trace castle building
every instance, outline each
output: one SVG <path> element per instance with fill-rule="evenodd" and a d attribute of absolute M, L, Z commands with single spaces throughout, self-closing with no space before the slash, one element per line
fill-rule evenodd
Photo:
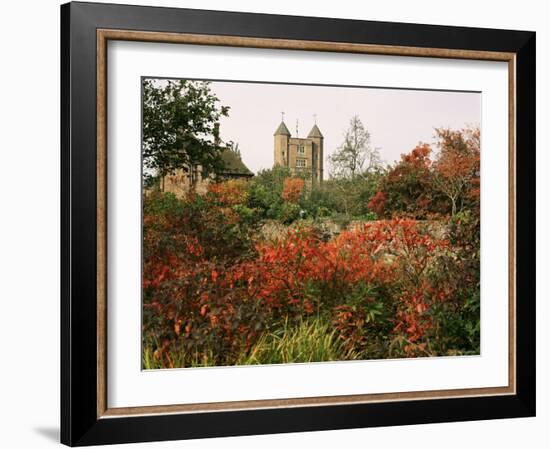
<path fill-rule="evenodd" d="M 292 173 L 297 174 L 308 174 L 311 178 L 312 185 L 320 185 L 323 180 L 323 136 L 316 124 L 314 125 L 306 138 L 292 137 L 283 120 L 274 133 L 274 164 L 280 166 L 289 168 Z"/>
<path fill-rule="evenodd" d="M 190 170 L 177 169 L 173 174 L 165 176 L 161 181 L 161 190 L 165 192 L 171 192 L 179 198 L 183 198 L 193 189 L 196 193 L 205 194 L 208 190 L 208 185 L 214 181 L 222 181 L 238 179 L 242 179 L 247 180 L 253 177 L 254 175 L 243 162 L 241 158 L 233 151 L 226 149 L 220 154 L 224 167 L 222 171 L 216 175 L 203 176 L 201 167 L 197 164 Z"/>

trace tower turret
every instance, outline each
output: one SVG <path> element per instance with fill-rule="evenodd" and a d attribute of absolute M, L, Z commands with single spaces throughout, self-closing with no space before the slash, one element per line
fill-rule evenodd
<path fill-rule="evenodd" d="M 314 183 L 320 184 L 323 180 L 323 156 L 323 144 L 324 138 L 321 132 L 316 123 L 315 123 L 308 135 L 308 139 L 310 139 L 312 143 L 312 175 Z"/>
<path fill-rule="evenodd" d="M 283 120 L 280 124 L 274 134 L 274 164 L 286 167 L 288 166 L 288 152 L 289 140 L 291 135 Z"/>

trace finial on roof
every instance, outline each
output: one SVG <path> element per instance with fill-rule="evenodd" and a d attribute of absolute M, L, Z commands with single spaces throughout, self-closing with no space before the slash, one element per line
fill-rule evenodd
<path fill-rule="evenodd" d="M 298 139 L 299 135 L 299 126 L 298 128 L 299 122 L 297 118 L 296 120 L 296 136 Z"/>

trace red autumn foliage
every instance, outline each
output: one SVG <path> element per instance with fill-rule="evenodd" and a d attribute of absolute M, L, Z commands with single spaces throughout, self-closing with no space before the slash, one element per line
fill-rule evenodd
<path fill-rule="evenodd" d="M 284 181 L 282 194 L 281 195 L 283 200 L 288 202 L 297 203 L 303 192 L 305 184 L 303 178 L 286 178 Z"/>
<path fill-rule="evenodd" d="M 377 191 L 373 197 L 370 200 L 367 205 L 368 209 L 374 212 L 379 216 L 382 217 L 384 214 L 386 195 L 383 191 Z"/>
<path fill-rule="evenodd" d="M 427 144 L 418 144 L 409 154 L 403 154 L 401 157 L 402 162 L 409 164 L 417 168 L 422 169 L 428 168 L 431 166 L 431 162 L 430 155 L 432 151 L 430 146 Z"/>
<path fill-rule="evenodd" d="M 378 192 L 374 195 L 369 203 L 368 207 L 380 217 L 390 218 L 394 216 L 407 217 L 417 219 L 426 219 L 431 208 L 433 198 L 432 177 L 432 163 L 430 156 L 432 151 L 430 146 L 426 144 L 419 144 L 409 153 L 401 155 L 401 160 L 390 169 L 385 177 L 380 180 Z"/>
<path fill-rule="evenodd" d="M 347 305 L 342 305 L 335 307 L 333 321 L 335 327 L 339 333 L 340 339 L 345 342 L 345 346 L 348 351 L 353 350 L 356 348 L 363 348 L 367 343 L 367 336 L 365 331 L 366 315 L 365 311 L 361 308 L 357 308 Z"/>
<path fill-rule="evenodd" d="M 312 228 L 291 229 L 276 242 L 259 242 L 247 257 L 224 248 L 224 241 L 205 241 L 210 235 L 197 234 L 191 220 L 193 208 L 172 217 L 164 215 L 147 215 L 145 242 L 146 258 L 143 273 L 145 333 L 161 343 L 156 353 L 168 367 L 172 362 L 166 358 L 170 348 L 177 347 L 183 354 L 206 353 L 215 354 L 216 364 L 231 364 L 258 339 L 259 335 L 277 320 L 298 318 L 319 312 L 320 303 L 332 315 L 340 337 L 349 348 L 360 347 L 368 341 L 368 309 L 355 309 L 344 304 L 347 298 L 357 297 L 358 301 L 368 306 L 373 304 L 373 297 L 365 289 L 374 289 L 387 295 L 388 307 L 396 312 L 391 320 L 394 335 L 403 335 L 412 345 L 421 340 L 430 327 L 429 311 L 432 303 L 441 298 L 441 288 L 429 282 L 428 271 L 437 254 L 448 247 L 447 241 L 433 238 L 413 221 L 401 220 L 368 223 L 344 232 L 329 242 L 322 241 Z M 210 211 L 207 202 L 201 205 L 201 216 L 213 225 L 218 216 Z M 212 192 L 228 204 L 227 191 L 216 187 Z M 414 355 L 415 351 L 405 348 L 405 355 Z M 237 239 L 226 244 L 231 245 L 240 244 Z M 204 223 L 200 229 L 208 230 L 210 226 Z M 219 206 L 211 206 L 219 212 Z"/>
<path fill-rule="evenodd" d="M 469 199 L 479 200 L 480 143 L 480 136 L 479 129 L 452 130 L 448 129 L 437 129 L 436 131 L 439 141 L 440 152 L 434 165 L 435 171 L 435 185 L 451 202 L 451 216 L 462 208 L 459 203 Z"/>
<path fill-rule="evenodd" d="M 339 359 L 479 354 L 479 130 L 437 130 L 439 154 L 432 162 L 430 146 L 421 143 L 398 162 L 359 185 L 368 187 L 359 198 L 378 216 L 384 220 L 372 221 L 354 213 L 333 232 L 334 214 L 341 206 L 321 189 L 305 189 L 304 181 L 285 172 L 278 177 L 262 177 L 262 183 L 235 181 L 211 183 L 206 194 L 191 193 L 184 200 L 152 191 L 144 197 L 143 232 L 143 343 L 160 367 L 191 366 L 203 363 L 218 365 L 241 363 L 267 340 L 263 337 L 279 338 L 282 330 L 298 328 L 303 320 L 321 323 L 332 331 L 330 338 L 337 338 Z M 271 219 L 280 221 L 270 232 Z M 348 218 L 348 203 L 342 208 Z"/>
<path fill-rule="evenodd" d="M 433 161 L 431 157 L 433 149 L 427 144 L 419 144 L 409 153 L 402 155 L 400 161 L 390 168 L 386 175 L 379 180 L 377 193 L 370 200 L 368 207 L 380 217 L 407 217 L 417 219 L 428 219 L 444 216 L 452 216 L 464 209 L 475 210 L 479 208 L 480 140 L 480 128 L 468 128 L 457 130 L 438 128 L 435 132 L 437 153 Z"/>
<path fill-rule="evenodd" d="M 231 180 L 229 181 L 209 184 L 208 189 L 212 199 L 222 206 L 232 206 L 244 203 L 247 196 L 247 189 L 246 181 L 238 180 Z"/>

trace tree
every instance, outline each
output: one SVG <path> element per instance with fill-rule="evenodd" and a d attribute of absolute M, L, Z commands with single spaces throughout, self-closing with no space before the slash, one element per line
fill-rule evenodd
<path fill-rule="evenodd" d="M 287 202 L 293 203 L 297 203 L 302 195 L 304 189 L 305 181 L 301 178 L 295 177 L 285 178 L 282 193 L 282 199 Z"/>
<path fill-rule="evenodd" d="M 370 134 L 365 128 L 357 115 L 351 119 L 349 128 L 344 135 L 344 141 L 335 153 L 329 156 L 329 161 L 331 165 L 331 176 L 338 178 L 349 178 L 353 179 L 358 175 L 363 174 L 363 167 L 367 173 L 381 164 L 378 148 L 371 148 Z"/>
<path fill-rule="evenodd" d="M 376 194 L 380 178 L 384 175 L 384 170 L 376 170 L 357 176 L 353 179 L 349 178 L 335 178 L 325 181 L 319 190 L 321 190 L 330 197 L 330 208 L 332 212 L 342 213 L 349 216 L 363 216 L 373 210 L 368 208 L 368 204 L 372 197 Z"/>
<path fill-rule="evenodd" d="M 440 151 L 434 165 L 434 183 L 437 189 L 445 195 L 451 202 L 451 215 L 453 216 L 462 209 L 464 202 L 468 196 L 479 196 L 480 145 L 480 133 L 479 128 L 467 128 L 460 130 L 453 130 L 445 128 L 436 129 L 437 144 Z"/>
<path fill-rule="evenodd" d="M 191 174 L 194 183 L 194 171 L 200 166 L 203 175 L 219 172 L 223 167 L 221 152 L 226 148 L 219 138 L 219 120 L 224 116 L 228 116 L 229 107 L 219 105 L 219 100 L 210 90 L 209 83 L 184 80 L 172 80 L 164 81 L 145 79 L 143 83 L 143 130 L 142 151 L 144 168 L 143 173 L 144 182 L 154 176 L 162 178 L 178 169 L 183 169 Z"/>
<path fill-rule="evenodd" d="M 288 168 L 277 165 L 271 169 L 260 170 L 257 175 L 252 178 L 249 185 L 249 194 L 248 205 L 250 208 L 258 210 L 262 218 L 266 218 L 271 219 L 279 217 L 283 204 L 282 194 L 285 179 L 293 176 Z"/>
<path fill-rule="evenodd" d="M 371 199 L 368 205 L 369 209 L 377 213 L 377 215 L 390 217 L 394 214 L 408 216 L 415 218 L 425 218 L 433 200 L 432 162 L 430 158 L 431 150 L 430 146 L 426 144 L 418 144 L 410 153 L 402 154 L 400 161 L 390 168 L 385 176 L 381 177 L 377 192 Z"/>

